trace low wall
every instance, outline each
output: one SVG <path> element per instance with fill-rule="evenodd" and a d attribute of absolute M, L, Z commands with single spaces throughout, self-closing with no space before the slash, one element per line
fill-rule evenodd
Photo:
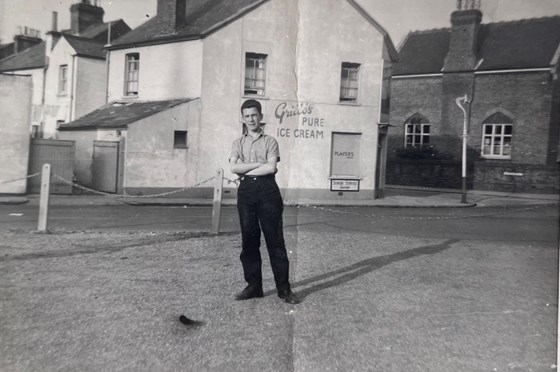
<path fill-rule="evenodd" d="M 454 188 L 458 189 L 462 188 L 462 161 L 446 160 L 406 159 L 400 159 L 396 160 L 388 160 L 387 165 L 386 184 L 409 186 L 435 187 L 444 188 Z M 473 163 L 469 162 L 467 168 L 467 188 L 472 189 L 473 185 L 472 179 L 473 169 Z"/>
<path fill-rule="evenodd" d="M 549 165 L 515 164 L 504 164 L 503 162 L 481 161 L 475 162 L 474 187 L 477 190 L 487 190 L 518 193 L 540 193 L 555 194 L 559 192 L 560 187 L 559 164 Z"/>

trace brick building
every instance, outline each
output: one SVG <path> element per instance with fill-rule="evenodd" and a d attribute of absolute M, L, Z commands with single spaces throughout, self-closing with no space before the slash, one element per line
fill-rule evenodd
<path fill-rule="evenodd" d="M 473 189 L 515 192 L 555 193 L 559 191 L 558 160 L 560 113 L 560 83 L 558 76 L 560 49 L 560 16 L 485 24 L 481 23 L 482 15 L 475 0 L 458 0 L 458 9 L 451 14 L 451 28 L 410 32 L 399 49 L 400 62 L 394 65 L 391 90 L 391 123 L 387 172 L 387 183 L 394 184 L 459 188 L 461 184 L 461 154 L 463 125 L 465 117 L 456 102 L 456 98 L 467 96 L 470 102 L 466 106 L 468 128 L 468 186 Z"/>

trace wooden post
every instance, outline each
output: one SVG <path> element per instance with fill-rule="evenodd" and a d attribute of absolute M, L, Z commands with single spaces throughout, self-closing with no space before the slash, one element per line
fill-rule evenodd
<path fill-rule="evenodd" d="M 38 221 L 38 232 L 46 232 L 48 223 L 48 213 L 50 194 L 50 188 L 51 168 L 50 164 L 44 164 L 42 170 L 41 184 L 40 195 L 39 216 Z"/>
<path fill-rule="evenodd" d="M 223 169 L 218 169 L 216 174 L 214 191 L 213 202 L 212 223 L 211 234 L 219 234 L 220 230 L 220 223 L 221 209 L 223 190 L 223 173 L 224 173 Z"/>

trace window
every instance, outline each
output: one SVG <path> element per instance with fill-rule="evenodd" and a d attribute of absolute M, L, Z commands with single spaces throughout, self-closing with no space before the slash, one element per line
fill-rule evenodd
<path fill-rule="evenodd" d="M 67 76 L 68 66 L 66 65 L 61 65 L 59 69 L 59 82 L 58 93 L 62 95 L 67 93 Z"/>
<path fill-rule="evenodd" d="M 187 131 L 174 131 L 174 148 L 187 148 Z"/>
<path fill-rule="evenodd" d="M 139 53 L 134 53 L 126 55 L 125 78 L 125 96 L 138 96 L 139 68 Z"/>
<path fill-rule="evenodd" d="M 360 167 L 360 151 L 361 133 L 338 133 L 332 133 L 331 166 L 331 176 L 342 177 L 358 178 L 361 176 Z"/>
<path fill-rule="evenodd" d="M 430 141 L 430 124 L 428 120 L 423 116 L 419 114 L 415 114 L 408 119 L 405 124 L 405 147 L 409 147 L 422 146 L 428 145 Z"/>
<path fill-rule="evenodd" d="M 500 113 L 496 113 L 483 121 L 482 155 L 484 157 L 488 158 L 507 159 L 511 159 L 511 147 L 513 127 L 512 119 Z"/>
<path fill-rule="evenodd" d="M 245 80 L 244 95 L 252 95 L 265 96 L 266 71 L 266 63 L 267 55 L 263 54 L 250 53 L 246 53 L 245 66 Z"/>
<path fill-rule="evenodd" d="M 31 130 L 31 138 L 40 138 L 40 126 L 38 125 L 32 125 Z"/>
<path fill-rule="evenodd" d="M 65 123 L 65 120 L 57 120 L 56 123 L 56 127 L 57 129 L 61 126 L 60 125 Z"/>
<path fill-rule="evenodd" d="M 358 96 L 358 76 L 360 64 L 344 62 L 342 63 L 341 74 L 340 99 L 341 102 L 357 102 Z"/>

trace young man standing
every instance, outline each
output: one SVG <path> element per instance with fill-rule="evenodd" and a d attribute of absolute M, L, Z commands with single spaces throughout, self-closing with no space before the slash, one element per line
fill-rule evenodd
<path fill-rule="evenodd" d="M 242 121 L 247 129 L 241 138 L 236 139 L 233 143 L 230 159 L 230 170 L 242 179 L 238 191 L 238 199 L 237 204 L 241 226 L 242 240 L 242 251 L 240 257 L 243 268 L 245 280 L 248 284 L 246 288 L 236 295 L 236 300 L 245 300 L 258 297 L 263 297 L 260 246 L 261 238 L 261 230 L 264 235 L 278 294 L 285 302 L 295 304 L 300 301 L 291 290 L 289 279 L 289 263 L 284 241 L 282 224 L 283 202 L 280 192 L 275 180 L 275 175 L 280 157 L 278 143 L 274 138 L 264 134 L 261 127 L 262 115 L 262 106 L 257 100 L 246 100 L 241 107 Z"/>

